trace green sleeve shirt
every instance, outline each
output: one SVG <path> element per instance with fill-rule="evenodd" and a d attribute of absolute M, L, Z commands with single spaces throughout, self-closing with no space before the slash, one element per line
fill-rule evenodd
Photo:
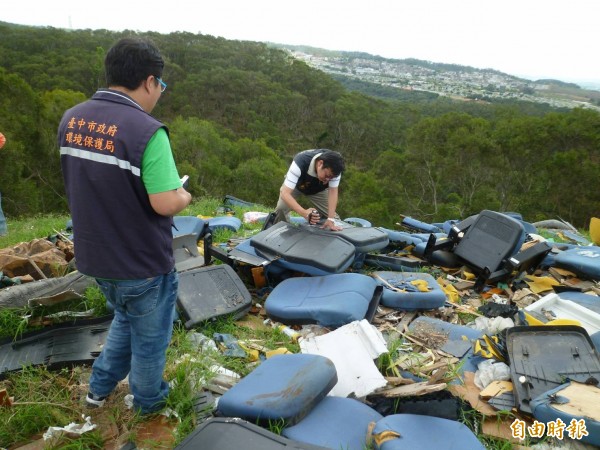
<path fill-rule="evenodd" d="M 155 194 L 177 189 L 182 186 L 179 174 L 176 167 L 167 133 L 164 128 L 159 128 L 149 141 L 142 159 L 142 179 L 148 194 Z"/>

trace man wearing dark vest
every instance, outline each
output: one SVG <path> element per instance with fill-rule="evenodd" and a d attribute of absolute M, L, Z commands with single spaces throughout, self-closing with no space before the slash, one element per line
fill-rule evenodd
<path fill-rule="evenodd" d="M 173 158 L 166 126 L 150 115 L 166 86 L 162 79 L 164 62 L 158 50 L 150 41 L 134 38 L 123 38 L 108 51 L 105 60 L 105 72 L 108 89 L 99 89 L 91 99 L 66 111 L 59 126 L 58 139 L 64 181 L 73 224 L 74 244 L 77 269 L 83 274 L 94 277 L 115 314 L 103 349 L 93 365 L 86 402 L 91 407 L 100 407 L 119 382 L 129 375 L 129 384 L 135 409 L 143 414 L 154 412 L 164 407 L 169 388 L 163 377 L 166 360 L 166 351 L 171 339 L 178 284 L 172 251 L 172 216 L 183 210 L 191 202 L 191 195 L 183 187 Z"/>
<path fill-rule="evenodd" d="M 338 200 L 338 188 L 345 165 L 341 153 L 326 149 L 311 149 L 296 154 L 280 189 L 280 195 L 275 212 L 274 223 L 285 221 L 289 222 L 289 214 L 291 210 L 303 217 L 311 224 L 323 223 L 320 227 L 337 231 L 342 228 L 334 223 L 339 217 L 336 212 Z M 306 209 L 297 201 L 303 195 L 308 198 L 314 207 Z"/>

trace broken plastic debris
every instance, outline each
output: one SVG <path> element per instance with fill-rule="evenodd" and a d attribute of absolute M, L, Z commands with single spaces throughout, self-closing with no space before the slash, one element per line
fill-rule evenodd
<path fill-rule="evenodd" d="M 300 340 L 301 352 L 307 354 L 319 354 L 329 358 L 335 365 L 338 376 L 338 382 L 328 395 L 345 397 L 353 393 L 356 397 L 361 398 L 378 389 L 385 386 L 387 382 L 373 362 L 378 356 L 388 351 L 385 341 L 380 331 L 364 319 L 352 322 L 322 336 Z"/>
<path fill-rule="evenodd" d="M 592 217 L 590 221 L 590 225 L 589 230 L 591 239 L 595 246 L 596 245 L 600 245 L 600 218 Z"/>

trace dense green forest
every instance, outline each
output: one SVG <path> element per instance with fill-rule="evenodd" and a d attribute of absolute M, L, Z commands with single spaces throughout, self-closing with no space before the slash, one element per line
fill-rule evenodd
<path fill-rule="evenodd" d="M 482 209 L 520 212 L 529 221 L 559 217 L 579 227 L 587 227 L 591 217 L 600 215 L 600 113 L 583 109 L 560 111 L 520 104 L 490 104 L 459 102 L 428 96 L 370 96 L 292 58 L 288 53 L 263 43 L 231 41 L 206 35 L 186 33 L 165 34 L 25 27 L 0 22 L 0 130 L 8 139 L 0 154 L 0 192 L 7 217 L 67 211 L 55 134 L 63 110 L 91 96 L 97 88 L 104 87 L 103 60 L 106 51 L 120 37 L 137 34 L 148 36 L 158 45 L 167 63 L 163 76 L 169 87 L 152 114 L 168 125 L 179 171 L 191 175 L 190 189 L 195 196 L 221 197 L 226 194 L 274 207 L 281 182 L 294 153 L 309 148 L 331 148 L 344 153 L 348 167 L 340 188 L 340 216 L 362 217 L 377 225 L 392 227 L 402 213 L 428 221 L 465 217 Z"/>

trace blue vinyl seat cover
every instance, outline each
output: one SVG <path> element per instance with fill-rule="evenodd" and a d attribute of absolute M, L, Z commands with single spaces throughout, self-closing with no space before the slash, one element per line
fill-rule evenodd
<path fill-rule="evenodd" d="M 425 233 L 438 233 L 443 231 L 435 225 L 428 223 L 409 217 L 404 217 L 401 223 L 403 225 L 413 229 L 421 231 Z"/>
<path fill-rule="evenodd" d="M 415 246 L 427 241 L 415 236 L 411 233 L 403 231 L 393 230 L 385 228 L 381 228 L 388 234 L 390 244 L 394 244 L 398 245 L 407 246 L 411 245 Z"/>
<path fill-rule="evenodd" d="M 268 315 L 283 323 L 293 324 L 316 323 L 325 327 L 338 327 L 351 322 L 364 319 L 367 312 L 377 284 L 374 279 L 366 275 L 355 273 L 343 273 L 325 276 L 289 278 L 278 284 L 269 295 L 265 303 L 265 308 Z"/>
<path fill-rule="evenodd" d="M 249 374 L 222 395 L 218 404 L 218 410 L 223 416 L 234 417 L 239 417 L 254 423 L 283 419 L 286 423 L 293 424 L 299 421 L 318 403 L 324 398 L 337 382 L 337 374 L 335 366 L 331 360 L 321 355 L 305 354 L 287 354 L 274 356 L 264 361 Z"/>
<path fill-rule="evenodd" d="M 485 450 L 484 446 L 470 429 L 460 422 L 432 416 L 409 414 L 393 414 L 385 417 L 378 421 L 372 432 L 376 436 L 389 430 L 400 434 L 398 438 L 385 441 L 375 448 L 381 450 L 431 450 L 435 449 L 454 450 Z"/>
<path fill-rule="evenodd" d="M 192 234 L 196 235 L 198 240 L 202 237 L 201 235 L 204 228 L 205 221 L 202 219 L 195 216 L 173 216 L 173 223 L 172 232 L 174 237 L 183 235 Z"/>
<path fill-rule="evenodd" d="M 381 302 L 385 306 L 404 311 L 434 309 L 443 306 L 446 300 L 446 295 L 437 281 L 429 273 L 409 272 L 381 271 L 375 271 L 372 275 L 377 283 L 384 287 Z M 417 283 L 422 281 L 426 283 L 428 290 L 424 291 L 420 290 Z"/>
<path fill-rule="evenodd" d="M 334 449 L 355 450 L 364 450 L 366 446 L 366 440 L 369 423 L 383 419 L 381 415 L 371 407 L 355 399 L 330 396 L 327 396 L 311 410 L 304 419 L 295 425 L 282 429 L 282 435 L 293 440 Z"/>
<path fill-rule="evenodd" d="M 594 280 L 600 280 L 600 247 L 596 246 L 576 246 L 557 254 L 554 259 L 554 266 L 572 271 L 578 275 L 586 278 L 590 278 Z"/>
<path fill-rule="evenodd" d="M 231 216 L 219 216 L 219 217 L 208 218 L 208 224 L 209 230 L 213 233 L 218 230 L 222 229 L 234 232 L 238 231 L 241 226 L 241 221 L 239 218 Z"/>

